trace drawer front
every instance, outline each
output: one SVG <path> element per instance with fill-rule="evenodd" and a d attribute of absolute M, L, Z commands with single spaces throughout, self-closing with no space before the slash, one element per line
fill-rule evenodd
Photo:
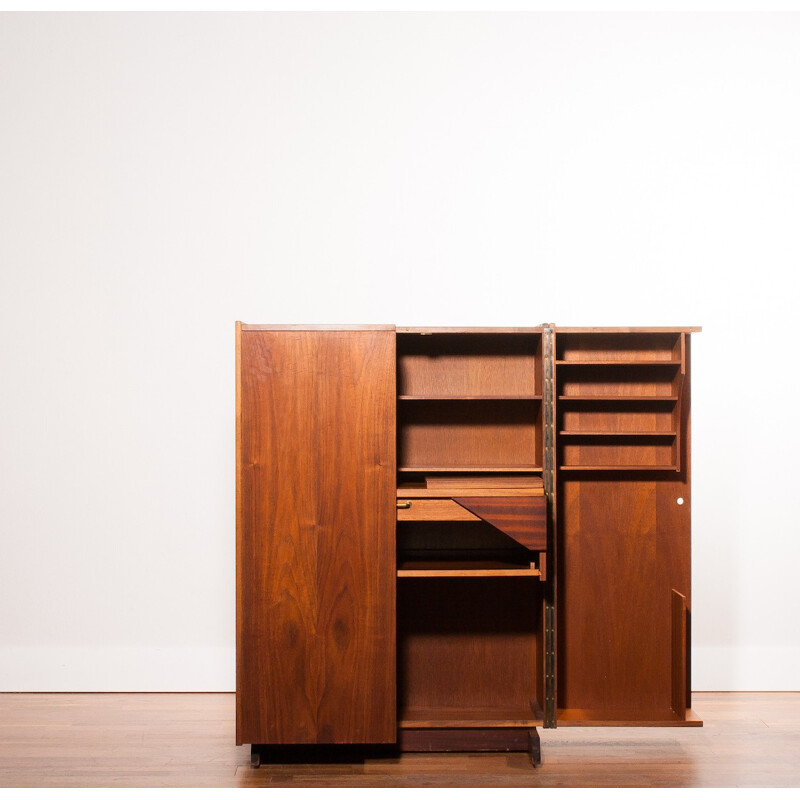
<path fill-rule="evenodd" d="M 480 518 L 452 500 L 448 499 L 398 499 L 397 521 L 480 521 Z M 409 503 L 411 507 L 402 507 Z"/>

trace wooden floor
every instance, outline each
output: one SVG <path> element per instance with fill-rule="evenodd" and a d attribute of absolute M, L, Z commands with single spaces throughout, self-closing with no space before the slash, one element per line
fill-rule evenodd
<path fill-rule="evenodd" d="M 249 748 L 234 746 L 234 694 L 0 694 L 0 787 L 126 787 L 347 786 L 362 787 L 515 786 L 800 786 L 800 693 L 695 693 L 694 710 L 705 722 L 704 728 L 565 728 L 541 731 L 544 764 L 534 770 L 525 754 L 412 754 L 353 763 L 269 765 L 253 770 L 249 765 Z"/>

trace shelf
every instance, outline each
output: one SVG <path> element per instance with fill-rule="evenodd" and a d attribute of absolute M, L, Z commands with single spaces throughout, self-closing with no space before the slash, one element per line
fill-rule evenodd
<path fill-rule="evenodd" d="M 514 707 L 444 707 L 400 708 L 398 722 L 400 729 L 417 728 L 500 728 L 515 727 L 526 728 L 542 725 L 543 715 L 537 703 L 533 701 L 526 706 Z"/>
<path fill-rule="evenodd" d="M 464 486 L 428 487 L 422 484 L 399 484 L 396 493 L 398 499 L 413 498 L 451 498 L 456 494 L 460 496 L 500 497 L 523 496 L 541 496 L 545 493 L 542 485 L 528 487 L 514 486 L 478 487 L 468 485 Z"/>
<path fill-rule="evenodd" d="M 542 395 L 465 395 L 459 396 L 437 395 L 399 395 L 397 400 L 408 401 L 515 401 L 542 401 Z"/>
<path fill-rule="evenodd" d="M 472 473 L 476 472 L 483 473 L 506 472 L 541 472 L 543 467 L 531 464 L 527 465 L 455 465 L 443 465 L 402 466 L 398 467 L 398 472 L 415 473 Z"/>
<path fill-rule="evenodd" d="M 579 431 L 563 430 L 559 432 L 559 436 L 584 437 L 636 437 L 643 438 L 660 437 L 673 438 L 677 435 L 677 431 Z"/>
<path fill-rule="evenodd" d="M 682 364 L 681 360 L 652 359 L 650 360 L 558 360 L 555 362 L 556 366 L 565 366 L 594 367 L 598 366 L 607 367 L 620 367 L 643 366 L 647 367 L 660 366 L 665 366 L 676 367 Z"/>
<path fill-rule="evenodd" d="M 603 471 L 605 472 L 612 471 L 616 472 L 621 471 L 649 471 L 672 472 L 680 472 L 679 468 L 674 465 L 621 465 L 577 466 L 559 466 L 558 471 Z"/>
<path fill-rule="evenodd" d="M 583 726 L 622 727 L 702 727 L 702 721 L 691 709 L 687 709 L 686 718 L 682 717 L 670 710 L 663 713 L 643 711 L 639 709 L 627 710 L 618 710 L 614 712 L 614 718 L 610 719 L 608 710 L 584 709 L 569 709 L 559 708 L 557 712 L 558 727 L 579 727 Z"/>
<path fill-rule="evenodd" d="M 679 397 L 675 395 L 665 396 L 643 395 L 606 395 L 602 396 L 578 395 L 558 395 L 558 402 L 617 402 L 621 401 L 628 402 L 666 402 L 673 403 L 678 401 Z"/>
<path fill-rule="evenodd" d="M 397 570 L 397 578 L 518 578 L 533 577 L 538 578 L 541 574 L 536 566 L 532 564 L 528 566 L 512 566 L 506 561 L 407 561 L 401 563 L 401 568 Z"/>

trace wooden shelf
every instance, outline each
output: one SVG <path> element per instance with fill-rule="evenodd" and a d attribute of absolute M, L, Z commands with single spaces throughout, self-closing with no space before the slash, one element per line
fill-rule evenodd
<path fill-rule="evenodd" d="M 563 430 L 559 432 L 559 436 L 582 437 L 638 437 L 643 438 L 660 437 L 673 438 L 678 435 L 676 430 L 668 431 L 579 431 Z"/>
<path fill-rule="evenodd" d="M 527 566 L 522 565 L 518 566 L 499 561 L 410 561 L 401 563 L 401 567 L 397 571 L 397 578 L 442 578 L 509 577 L 540 577 L 540 570 L 532 564 Z"/>
<path fill-rule="evenodd" d="M 570 402 L 574 401 L 583 402 L 616 402 L 620 401 L 629 402 L 668 402 L 673 403 L 678 401 L 679 397 L 675 395 L 664 396 L 642 395 L 606 395 L 602 396 L 580 395 L 558 395 L 558 402 Z"/>
<path fill-rule="evenodd" d="M 453 473 L 472 473 L 477 472 L 481 473 L 508 472 L 541 472 L 543 467 L 531 464 L 526 465 L 455 465 L 440 465 L 402 466 L 398 467 L 398 472 L 417 473 L 438 473 L 442 472 Z"/>
<path fill-rule="evenodd" d="M 408 401 L 510 401 L 542 401 L 542 395 L 465 395 L 459 396 L 437 395 L 399 395 L 397 400 Z"/>
<path fill-rule="evenodd" d="M 669 709 L 662 714 L 645 711 L 639 709 L 621 710 L 615 712 L 616 718 L 611 719 L 608 710 L 580 709 L 569 709 L 559 708 L 557 712 L 558 727 L 579 727 L 583 726 L 622 727 L 632 726 L 637 727 L 701 727 L 703 723 L 691 709 L 687 709 L 685 719 Z"/>
<path fill-rule="evenodd" d="M 589 366 L 616 367 L 646 366 L 644 367 L 663 366 L 676 367 L 682 364 L 681 360 L 652 359 L 648 360 L 558 360 L 555 362 L 556 366 L 574 366 L 585 367 Z"/>
<path fill-rule="evenodd" d="M 396 493 L 398 499 L 412 498 L 451 498 L 455 495 L 464 496 L 500 497 L 521 496 L 541 496 L 545 493 L 542 485 L 528 487 L 514 486 L 504 487 L 500 486 L 492 487 L 460 486 L 428 487 L 423 484 L 399 484 Z"/>
<path fill-rule="evenodd" d="M 404 729 L 415 728 L 483 728 L 528 727 L 540 726 L 544 720 L 541 709 L 534 700 L 528 706 L 514 707 L 481 707 L 477 706 L 461 707 L 445 707 L 403 708 L 399 709 L 398 718 L 399 727 Z"/>
<path fill-rule="evenodd" d="M 558 471 L 612 471 L 616 472 L 621 471 L 650 471 L 673 472 L 678 472 L 680 468 L 674 465 L 619 465 L 615 466 L 611 465 L 587 466 L 582 465 L 570 466 L 559 466 Z"/>

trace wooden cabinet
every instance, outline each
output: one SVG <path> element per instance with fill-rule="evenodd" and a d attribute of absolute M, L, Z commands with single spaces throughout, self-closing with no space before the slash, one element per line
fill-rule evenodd
<path fill-rule="evenodd" d="M 463 329 L 237 325 L 237 742 L 255 746 L 381 744 L 407 749 L 529 749 L 536 760 L 536 728 L 580 724 L 698 725 L 689 708 L 689 625 L 690 581 L 689 338 L 699 328 L 583 329 L 554 327 Z"/>

